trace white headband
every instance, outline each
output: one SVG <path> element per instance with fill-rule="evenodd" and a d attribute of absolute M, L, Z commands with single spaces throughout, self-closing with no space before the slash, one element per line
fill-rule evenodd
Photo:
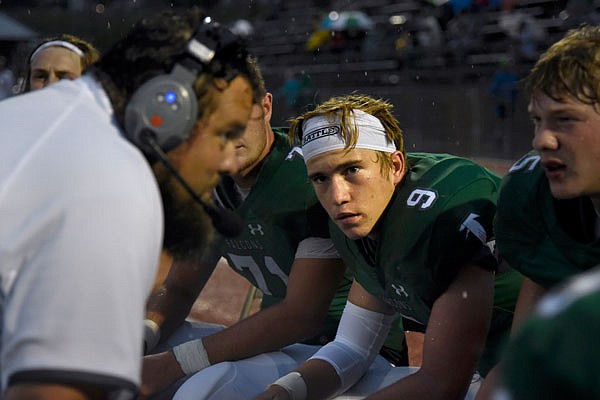
<path fill-rule="evenodd" d="M 345 141 L 342 135 L 342 131 L 338 114 L 322 115 L 312 117 L 304 121 L 303 126 L 302 151 L 305 162 L 317 155 L 328 151 L 346 148 Z M 357 109 L 352 110 L 358 134 L 357 142 L 355 147 L 386 152 L 391 153 L 397 150 L 394 143 L 388 141 L 385 130 L 380 120 L 374 116 Z"/>
<path fill-rule="evenodd" d="M 84 52 L 80 48 L 73 44 L 69 42 L 61 40 L 54 40 L 42 44 L 34 51 L 30 58 L 30 62 L 43 50 L 49 47 L 62 47 L 72 51 L 82 58 L 84 57 Z"/>

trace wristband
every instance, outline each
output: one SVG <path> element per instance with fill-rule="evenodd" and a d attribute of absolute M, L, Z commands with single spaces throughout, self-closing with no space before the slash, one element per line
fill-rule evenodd
<path fill-rule="evenodd" d="M 144 319 L 144 354 L 149 353 L 158 343 L 160 339 L 160 328 L 154 321 L 149 319 Z"/>
<path fill-rule="evenodd" d="M 175 357 L 183 372 L 187 375 L 197 372 L 211 365 L 208 356 L 201 339 L 196 339 L 176 346 L 172 349 Z"/>
<path fill-rule="evenodd" d="M 307 396 L 307 388 L 306 383 L 299 372 L 295 371 L 281 377 L 270 385 L 276 385 L 280 386 L 286 390 L 290 395 L 292 400 L 306 400 Z"/>

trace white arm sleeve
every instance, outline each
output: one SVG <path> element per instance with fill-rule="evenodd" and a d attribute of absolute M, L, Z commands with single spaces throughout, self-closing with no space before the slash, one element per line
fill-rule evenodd
<path fill-rule="evenodd" d="M 330 238 L 309 237 L 299 242 L 295 256 L 296 259 L 303 258 L 332 259 L 341 257 L 340 256 Z"/>
<path fill-rule="evenodd" d="M 319 359 L 327 362 L 333 366 L 341 380 L 341 386 L 337 393 L 341 393 L 345 391 L 360 379 L 376 357 L 386 338 L 395 316 L 372 311 L 347 302 L 339 325 L 335 340 L 322 347 L 311 359 Z"/>

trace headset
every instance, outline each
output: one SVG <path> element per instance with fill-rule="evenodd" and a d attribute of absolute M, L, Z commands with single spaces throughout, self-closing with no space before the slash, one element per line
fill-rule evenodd
<path fill-rule="evenodd" d="M 194 191 L 173 166 L 166 153 L 176 147 L 190 136 L 198 116 L 198 100 L 193 87 L 194 83 L 203 72 L 210 72 L 216 77 L 229 81 L 243 71 L 247 71 L 246 60 L 248 54 L 243 40 L 215 22 L 205 21 L 186 47 L 187 54 L 180 62 L 176 63 L 170 73 L 156 76 L 143 83 L 132 95 L 125 109 L 124 128 L 127 139 L 139 148 L 149 159 L 157 159 L 168 169 L 194 200 L 202 206 L 211 219 L 215 228 L 223 235 L 230 237 L 238 236 L 244 226 L 241 218 L 233 212 L 206 202 Z"/>
<path fill-rule="evenodd" d="M 130 98 L 125 109 L 124 127 L 127 138 L 145 153 L 152 156 L 154 152 L 148 146 L 146 141 L 148 132 L 151 132 L 161 149 L 166 152 L 176 147 L 190 136 L 198 115 L 197 99 L 193 86 L 199 75 L 208 71 L 217 77 L 230 80 L 241 72 L 247 70 L 246 64 L 247 51 L 244 41 L 239 37 L 217 23 L 204 21 L 187 45 L 185 57 L 175 65 L 170 73 L 159 75 L 143 83 Z"/>

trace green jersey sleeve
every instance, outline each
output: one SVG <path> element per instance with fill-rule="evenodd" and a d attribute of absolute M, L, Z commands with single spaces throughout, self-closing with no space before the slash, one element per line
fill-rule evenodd
<path fill-rule="evenodd" d="M 512 166 L 502 182 L 494 228 L 499 255 L 514 268 L 541 286 L 548 288 L 569 277 L 592 267 L 600 262 L 600 240 L 583 241 L 575 237 L 571 231 L 581 229 L 579 208 L 576 203 L 582 199 L 559 201 L 554 199 L 540 162 L 540 155 L 535 151 L 527 154 Z"/>

